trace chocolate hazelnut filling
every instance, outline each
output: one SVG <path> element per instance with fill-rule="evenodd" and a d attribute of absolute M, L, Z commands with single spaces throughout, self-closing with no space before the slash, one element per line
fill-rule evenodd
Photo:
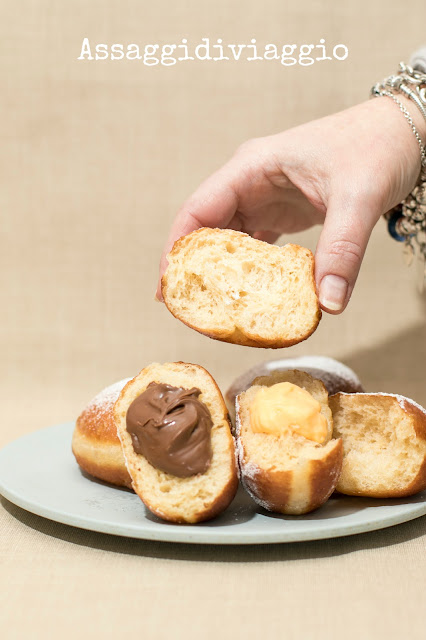
<path fill-rule="evenodd" d="M 209 410 L 197 397 L 202 393 L 198 388 L 184 389 L 160 383 L 152 382 L 143 393 L 134 400 L 128 409 L 126 419 L 127 430 L 131 435 L 133 447 L 136 453 L 141 454 L 157 469 L 179 477 L 188 477 L 206 472 L 210 465 L 212 457 L 211 437 L 212 421 Z"/>

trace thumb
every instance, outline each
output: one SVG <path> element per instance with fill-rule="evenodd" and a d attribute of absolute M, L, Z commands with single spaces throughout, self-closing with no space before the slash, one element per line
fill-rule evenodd
<path fill-rule="evenodd" d="M 318 242 L 315 258 L 315 275 L 321 307 L 327 312 L 335 314 L 341 313 L 347 305 L 356 281 L 367 245 L 373 228 L 380 216 L 380 212 L 374 207 L 365 202 L 350 203 L 337 198 L 330 202 L 325 219 L 324 226 Z"/>

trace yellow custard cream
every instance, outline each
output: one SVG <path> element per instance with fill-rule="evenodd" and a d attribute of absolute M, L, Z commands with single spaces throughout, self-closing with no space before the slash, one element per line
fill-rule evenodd
<path fill-rule="evenodd" d="M 327 436 L 327 420 L 321 413 L 321 405 L 309 392 L 298 386 L 288 382 L 276 383 L 270 387 L 261 387 L 255 396 L 250 406 L 250 419 L 252 431 L 278 436 L 289 430 L 299 434 L 306 438 L 319 443 L 323 443 Z"/>

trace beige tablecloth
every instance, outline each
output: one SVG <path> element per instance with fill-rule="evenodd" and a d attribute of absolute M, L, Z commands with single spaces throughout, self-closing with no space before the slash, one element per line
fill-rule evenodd
<path fill-rule="evenodd" d="M 1 325 L 0 344 L 2 379 L 0 445 L 45 426 L 74 418 L 97 391 L 117 379 L 132 375 L 149 362 L 183 360 L 201 363 L 216 377 L 222 389 L 245 368 L 277 354 L 216 343 L 185 328 L 153 300 L 159 255 L 172 217 L 184 198 L 246 138 L 271 133 L 364 100 L 372 83 L 395 69 L 424 40 L 425 0 L 402 3 L 354 1 L 337 3 L 264 1 L 260 3 L 188 0 L 184 3 L 104 0 L 56 2 L 24 0 L 0 6 L 2 100 L 1 105 Z M 328 541 L 258 547 L 199 547 L 129 540 L 79 530 L 35 517 L 3 500 L 0 512 L 2 604 L 1 635 L 5 638 L 239 638 L 424 638 L 425 518 L 373 533 Z M 325 316 L 314 336 L 288 351 L 288 355 L 317 354 L 338 357 L 357 370 L 368 389 L 403 393 L 426 405 L 425 367 L 426 355 L 425 301 L 415 294 L 413 269 L 403 267 L 400 250 L 380 223 L 373 235 L 351 304 L 341 317 Z M 165 43 L 207 37 L 235 42 L 326 42 L 347 44 L 350 54 L 346 62 L 319 63 L 309 67 L 235 63 L 148 67 L 127 62 L 78 62 L 83 37 L 99 42 Z M 317 229 L 294 237 L 297 242 L 315 248 Z"/>

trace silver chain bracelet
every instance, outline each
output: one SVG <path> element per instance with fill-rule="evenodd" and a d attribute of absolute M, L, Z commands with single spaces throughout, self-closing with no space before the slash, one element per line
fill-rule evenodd
<path fill-rule="evenodd" d="M 401 62 L 398 73 L 390 76 L 372 87 L 371 92 L 372 97 L 385 96 L 390 98 L 396 103 L 406 119 L 419 145 L 421 160 L 421 172 L 416 186 L 404 200 L 385 215 L 387 220 L 389 233 L 396 240 L 404 243 L 404 255 L 406 263 L 410 265 L 416 256 L 418 267 L 418 287 L 420 292 L 425 291 L 426 287 L 426 149 L 409 112 L 394 93 L 400 93 L 409 98 L 416 106 L 426 121 L 426 74 Z"/>

